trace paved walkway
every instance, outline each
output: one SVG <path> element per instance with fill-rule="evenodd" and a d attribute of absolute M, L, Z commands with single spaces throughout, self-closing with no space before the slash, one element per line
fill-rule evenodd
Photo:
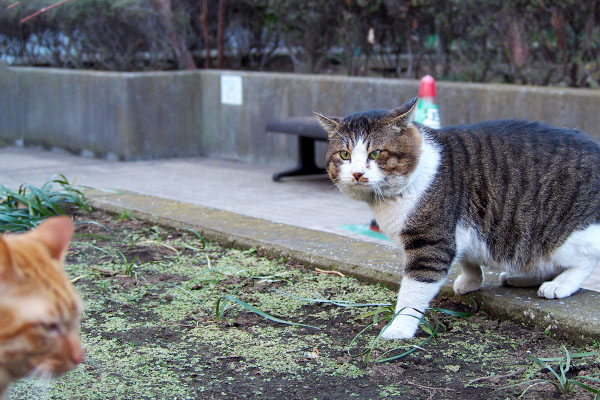
<path fill-rule="evenodd" d="M 367 205 L 350 199 L 339 193 L 326 177 L 316 177 L 285 180 L 277 183 L 271 180 L 271 176 L 277 169 L 249 164 L 205 158 L 192 158 L 131 162 L 117 162 L 76 156 L 63 152 L 51 152 L 30 148 L 6 147 L 0 149 L 0 183 L 15 189 L 22 183 L 41 185 L 54 175 L 61 173 L 76 184 L 101 189 L 125 189 L 135 192 L 167 198 L 238 213 L 279 223 L 339 234 L 382 244 L 390 243 L 349 231 L 341 226 L 367 224 L 373 216 Z M 600 292 L 600 269 L 583 286 Z"/>

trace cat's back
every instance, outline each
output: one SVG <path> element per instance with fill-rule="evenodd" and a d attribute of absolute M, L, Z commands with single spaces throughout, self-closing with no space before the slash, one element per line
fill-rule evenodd
<path fill-rule="evenodd" d="M 438 173 L 434 198 L 439 207 L 453 208 L 446 213 L 453 215 L 455 220 L 477 227 L 483 239 L 490 247 L 490 251 L 497 260 L 512 255 L 516 260 L 514 265 L 528 265 L 542 254 L 549 254 L 573 232 L 593 224 L 600 223 L 600 145 L 581 131 L 553 127 L 542 123 L 514 120 L 506 120 L 451 127 L 432 132 L 441 149 L 441 161 Z M 531 248 L 524 253 L 521 248 Z"/>
<path fill-rule="evenodd" d="M 541 179 L 548 181 L 560 180 L 564 183 L 585 181 L 600 186 L 600 145 L 586 134 L 576 130 L 555 127 L 537 122 L 514 120 L 497 120 L 468 125 L 454 126 L 441 129 L 435 133 L 436 141 L 440 142 L 445 165 L 452 171 L 461 170 L 464 176 L 487 174 L 493 180 L 508 183 L 517 179 L 524 184 L 532 184 Z"/>
<path fill-rule="evenodd" d="M 520 120 L 494 120 L 466 125 L 450 126 L 437 131 L 437 139 L 445 146 L 449 146 L 455 152 L 480 153 L 489 152 L 491 156 L 497 155 L 498 150 L 503 156 L 513 156 L 510 158 L 540 158 L 536 156 L 542 154 L 569 158 L 578 154 L 585 155 L 594 159 L 600 160 L 600 145 L 586 134 L 580 131 L 571 129 L 554 127 L 543 123 Z"/>

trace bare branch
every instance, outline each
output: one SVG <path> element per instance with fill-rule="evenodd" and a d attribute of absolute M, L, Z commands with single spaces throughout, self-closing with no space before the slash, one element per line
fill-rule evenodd
<path fill-rule="evenodd" d="M 42 8 L 36 12 L 20 20 L 21 25 L 22 24 L 42 14 L 63 4 L 71 0 L 61 0 L 54 4 L 46 7 Z M 9 7 L 9 8 L 15 4 L 18 4 L 18 2 L 10 6 Z"/>

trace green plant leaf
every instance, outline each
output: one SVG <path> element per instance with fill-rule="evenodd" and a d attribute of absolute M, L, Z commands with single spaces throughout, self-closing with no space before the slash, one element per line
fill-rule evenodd
<path fill-rule="evenodd" d="M 224 295 L 218 300 L 217 305 L 223 299 L 229 300 L 234 302 L 240 305 L 249 311 L 259 315 L 269 320 L 277 323 L 295 326 L 300 326 L 318 330 L 321 329 L 315 326 L 288 321 L 280 319 L 262 311 L 238 298 L 234 296 L 228 295 Z"/>
<path fill-rule="evenodd" d="M 568 381 L 572 384 L 582 388 L 583 389 L 595 394 L 600 394 L 600 390 L 598 389 L 585 384 L 577 379 L 571 379 Z M 584 378 L 582 377 L 577 377 L 580 378 Z"/>
<path fill-rule="evenodd" d="M 578 353 L 574 353 L 570 354 L 570 358 L 572 359 L 577 358 L 584 358 L 593 356 L 598 355 L 600 354 L 600 351 L 591 351 L 593 352 Z M 543 358 L 539 358 L 539 360 L 546 362 L 559 362 L 565 359 L 564 355 L 563 357 L 555 357 Z"/>
<path fill-rule="evenodd" d="M 451 310 L 446 309 L 437 307 L 431 307 L 430 310 L 443 313 L 454 317 L 464 318 L 468 318 L 472 316 L 474 314 L 471 312 L 463 312 Z"/>
<path fill-rule="evenodd" d="M 47 181 L 39 188 L 28 184 L 21 184 L 17 190 L 12 190 L 0 184 L 0 231 L 22 231 L 33 228 L 46 218 L 55 215 L 65 215 L 69 204 L 91 212 L 91 207 L 87 206 L 81 191 L 73 187 L 62 174 L 58 177 Z"/>
<path fill-rule="evenodd" d="M 306 298 L 298 296 L 282 291 L 278 289 L 272 289 L 276 292 L 288 296 L 297 300 L 315 303 L 331 304 L 342 307 L 387 307 L 392 305 L 388 303 L 357 303 L 341 300 L 317 299 Z"/>
<path fill-rule="evenodd" d="M 538 364 L 544 368 L 549 370 L 556 378 L 559 382 L 561 382 L 561 378 L 555 370 L 548 364 L 542 360 L 536 357 L 531 355 L 527 355 L 527 359 L 528 358 Z"/>

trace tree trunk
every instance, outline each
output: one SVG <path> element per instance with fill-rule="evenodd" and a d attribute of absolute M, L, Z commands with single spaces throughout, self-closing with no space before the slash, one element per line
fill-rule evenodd
<path fill-rule="evenodd" d="M 224 66 L 224 30 L 225 20 L 226 0 L 219 0 L 218 5 L 218 19 L 217 42 L 218 51 L 217 66 L 221 70 Z"/>
<path fill-rule="evenodd" d="M 208 15 L 207 0 L 200 0 L 200 20 L 202 32 L 203 39 L 205 48 L 205 53 L 204 68 L 209 69 L 210 67 L 210 37 L 208 25 Z"/>
<path fill-rule="evenodd" d="M 179 68 L 183 67 L 185 69 L 196 69 L 197 67 L 188 49 L 184 46 L 183 41 L 179 36 L 175 28 L 174 17 L 171 5 L 171 0 L 155 0 L 154 6 L 160 16 L 170 42 L 174 48 L 178 60 Z"/>

